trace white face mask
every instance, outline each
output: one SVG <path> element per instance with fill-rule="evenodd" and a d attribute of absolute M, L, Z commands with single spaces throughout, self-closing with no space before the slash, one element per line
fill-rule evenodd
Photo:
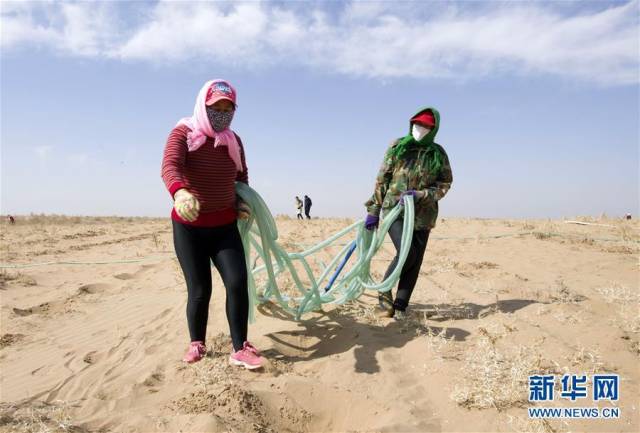
<path fill-rule="evenodd" d="M 413 137 L 416 141 L 420 141 L 432 130 L 416 123 L 415 122 L 412 126 L 412 135 Z"/>

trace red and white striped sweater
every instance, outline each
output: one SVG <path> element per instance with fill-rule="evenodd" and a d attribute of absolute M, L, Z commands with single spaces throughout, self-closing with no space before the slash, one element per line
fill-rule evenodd
<path fill-rule="evenodd" d="M 172 130 L 167 140 L 162 163 L 161 175 L 165 185 L 172 197 L 178 189 L 185 188 L 197 198 L 200 204 L 200 212 L 198 218 L 193 222 L 184 221 L 173 208 L 171 215 L 172 219 L 181 223 L 196 226 L 211 227 L 229 224 L 237 219 L 236 203 L 235 182 L 240 181 L 248 184 L 248 174 L 243 146 L 240 138 L 236 135 L 240 148 L 243 171 L 238 172 L 233 160 L 229 155 L 226 146 L 214 147 L 214 139 L 207 137 L 207 141 L 196 151 L 188 152 L 187 139 L 188 127 L 181 125 Z"/>

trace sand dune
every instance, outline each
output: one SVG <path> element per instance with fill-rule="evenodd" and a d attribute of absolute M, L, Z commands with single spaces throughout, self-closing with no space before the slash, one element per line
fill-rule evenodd
<path fill-rule="evenodd" d="M 327 306 L 297 322 L 272 303 L 260 306 L 255 324 L 250 326 L 250 337 L 270 360 L 263 372 L 247 372 L 227 365 L 229 345 L 221 281 L 216 274 L 207 341 L 209 355 L 199 364 L 185 365 L 179 361 L 189 343 L 185 318 L 186 288 L 172 248 L 170 221 L 163 219 L 19 217 L 17 225 L 2 225 L 2 264 L 51 264 L 0 271 L 1 321 L 0 431 L 182 431 L 323 432 L 334 431 L 383 432 L 406 431 L 605 431 L 640 432 L 638 408 L 640 343 L 638 259 L 640 226 L 637 222 L 599 220 L 614 227 L 568 225 L 558 221 L 447 219 L 433 231 L 415 294 L 410 319 L 404 322 L 378 318 L 374 312 L 375 296 L 366 293 L 359 301 L 342 306 Z M 534 421 L 527 420 L 527 375 L 541 373 L 574 373 L 615 372 L 621 376 L 620 420 Z M 308 222 L 279 217 L 280 240 L 290 252 L 315 243 L 349 224 L 346 220 L 316 219 Z M 373 263 L 374 274 L 381 277 L 393 254 L 392 244 L 386 244 Z M 325 263 L 337 247 L 318 256 Z M 579 405 L 554 400 L 553 406 Z"/>

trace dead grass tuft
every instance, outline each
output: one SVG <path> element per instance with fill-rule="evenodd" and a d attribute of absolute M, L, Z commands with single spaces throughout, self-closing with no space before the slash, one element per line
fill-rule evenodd
<path fill-rule="evenodd" d="M 381 319 L 377 313 L 374 305 L 366 304 L 356 300 L 353 300 L 345 303 L 337 307 L 339 314 L 349 316 L 360 322 L 378 326 L 382 325 Z"/>
<path fill-rule="evenodd" d="M 532 233 L 535 238 L 539 240 L 544 240 L 548 239 L 552 237 L 552 234 L 547 232 L 542 232 L 538 231 Z"/>
<path fill-rule="evenodd" d="M 604 371 L 611 372 L 616 372 L 618 368 L 605 364 L 598 349 L 592 348 L 580 347 L 567 357 L 566 358 L 570 365 L 559 368 L 566 374 L 573 373 L 577 371 L 583 372 L 586 374 L 590 374 L 599 373 Z"/>
<path fill-rule="evenodd" d="M 0 273 L 0 288 L 5 288 L 8 282 L 12 282 L 22 286 L 33 286 L 38 284 L 35 279 L 27 275 L 20 272 L 11 272 L 1 268 Z"/>
<path fill-rule="evenodd" d="M 61 432 L 82 433 L 88 431 L 73 422 L 69 413 L 70 403 L 60 400 L 52 403 L 38 402 L 34 402 L 29 406 L 0 405 L 0 426 L 2 426 L 4 431 L 13 432 L 36 433 L 57 433 Z"/>
<path fill-rule="evenodd" d="M 527 388 L 529 375 L 549 371 L 549 363 L 543 359 L 538 352 L 530 347 L 520 346 L 515 347 L 511 346 L 504 348 L 500 347 L 499 340 L 512 331 L 511 325 L 495 324 L 491 327 L 479 328 L 479 335 L 474 344 L 467 352 L 462 369 L 463 374 L 450 397 L 462 407 L 480 409 L 495 408 L 500 411 L 514 407 L 524 407 L 528 400 Z"/>
<path fill-rule="evenodd" d="M 517 417 L 511 415 L 507 415 L 507 424 L 513 429 L 512 431 L 516 433 L 555 433 L 557 430 L 552 427 L 548 420 L 544 419 L 528 419 Z"/>
<path fill-rule="evenodd" d="M 612 304 L 615 303 L 636 303 L 640 302 L 640 294 L 636 291 L 634 291 L 621 285 L 617 283 L 613 283 L 611 286 L 598 288 L 594 289 L 601 295 L 602 295 L 606 303 Z"/>
<path fill-rule="evenodd" d="M 557 280 L 557 287 L 548 295 L 551 302 L 556 302 L 565 304 L 569 304 L 578 303 L 583 301 L 587 299 L 585 296 L 572 292 L 564 282 L 563 280 Z"/>

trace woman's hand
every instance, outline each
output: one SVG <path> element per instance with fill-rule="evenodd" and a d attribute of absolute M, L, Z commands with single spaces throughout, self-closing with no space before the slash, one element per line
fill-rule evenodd
<path fill-rule="evenodd" d="M 200 205 L 196 197 L 184 188 L 177 191 L 174 195 L 174 207 L 178 215 L 183 219 L 189 222 L 195 221 L 199 215 Z"/>
<path fill-rule="evenodd" d="M 238 218 L 244 220 L 248 219 L 249 218 L 251 214 L 251 210 L 248 204 L 242 200 L 238 200 L 237 207 Z"/>
<path fill-rule="evenodd" d="M 379 217 L 374 215 L 368 214 L 367 215 L 365 219 L 365 228 L 370 231 L 371 231 L 378 227 L 379 223 Z"/>
<path fill-rule="evenodd" d="M 418 200 L 424 197 L 424 195 L 425 195 L 423 191 L 413 190 L 408 190 L 404 192 L 401 195 L 399 200 L 401 205 L 404 205 L 404 197 L 407 196 L 411 196 L 415 199 L 413 200 Z"/>

